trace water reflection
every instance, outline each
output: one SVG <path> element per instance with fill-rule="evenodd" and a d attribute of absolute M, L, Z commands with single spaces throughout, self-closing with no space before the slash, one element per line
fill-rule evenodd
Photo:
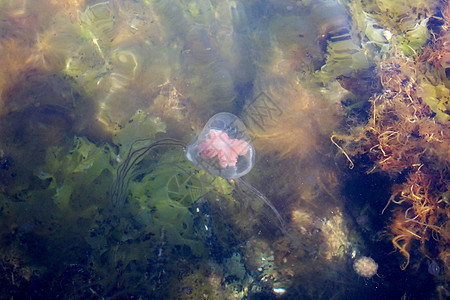
<path fill-rule="evenodd" d="M 440 297 L 449 291 L 444 278 L 448 275 L 448 130 L 449 112 L 448 46 L 449 6 L 441 1 L 313 1 L 119 0 L 26 1 L 0 0 L 0 233 L 1 293 L 10 297 L 27 298 L 135 297 L 163 299 L 310 297 L 315 299 L 382 298 L 416 295 L 423 298 Z M 229 182 L 195 166 L 183 157 L 181 148 L 203 128 L 209 118 L 220 111 L 236 114 L 249 130 L 248 142 L 258 154 L 244 183 L 239 177 Z M 360 280 L 353 267 L 359 257 L 369 257 L 380 266 L 370 281 Z M 224 158 L 222 153 L 203 146 L 204 159 L 217 159 L 215 167 L 239 165 L 239 157 Z M 236 156 L 249 154 L 243 146 Z M 217 132 L 209 130 L 207 137 L 212 140 Z M 391 284 L 401 279 L 405 286 Z"/>

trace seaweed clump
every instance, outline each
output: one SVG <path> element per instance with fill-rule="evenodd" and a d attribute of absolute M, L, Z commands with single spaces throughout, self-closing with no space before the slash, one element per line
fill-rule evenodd
<path fill-rule="evenodd" d="M 347 135 L 333 134 L 331 140 L 349 160 L 351 169 L 354 165 L 351 157 L 369 158 L 374 164 L 367 172 L 381 171 L 387 173 L 395 183 L 392 187 L 392 193 L 383 211 L 384 214 L 392 202 L 397 205 L 392 211 L 393 218 L 389 226 L 393 246 L 404 256 L 405 260 L 400 269 L 405 270 L 410 262 L 412 251 L 419 251 L 427 258 L 438 257 L 448 270 L 450 265 L 449 205 L 448 192 L 450 185 L 449 162 L 450 154 L 449 109 L 445 106 L 449 99 L 449 90 L 445 83 L 448 80 L 444 72 L 436 72 L 443 67 L 444 54 L 441 50 L 442 57 L 431 57 L 431 49 L 446 47 L 442 41 L 448 34 L 443 29 L 424 51 L 422 55 L 410 58 L 395 50 L 381 58 L 377 65 L 377 70 L 383 89 L 381 93 L 372 97 L 369 121 L 366 125 L 355 128 Z M 442 28 L 449 25 L 446 18 Z M 433 59 L 438 63 L 432 64 Z M 449 9 L 444 7 L 443 12 Z"/>

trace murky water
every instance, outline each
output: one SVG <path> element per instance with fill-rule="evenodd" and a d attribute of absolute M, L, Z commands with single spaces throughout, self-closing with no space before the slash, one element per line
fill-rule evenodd
<path fill-rule="evenodd" d="M 361 299 L 445 299 L 449 297 L 449 250 L 450 68 L 449 42 L 450 6 L 443 1 L 400 1 L 182 0 L 91 1 L 85 0 L 0 0 L 0 296 L 6 299 L 101 299 Z M 236 116 L 240 126 L 207 123 L 212 116 L 223 111 Z M 185 147 L 200 134 L 194 157 L 185 155 Z"/>

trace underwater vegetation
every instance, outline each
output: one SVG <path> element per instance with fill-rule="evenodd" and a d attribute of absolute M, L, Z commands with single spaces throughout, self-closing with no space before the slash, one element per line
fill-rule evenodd
<path fill-rule="evenodd" d="M 440 25 L 430 29 L 426 27 L 429 44 L 419 51 L 407 52 L 401 45 L 389 44 L 394 50 L 380 56 L 377 62 L 377 71 L 383 90 L 370 99 L 371 107 L 368 123 L 363 126 L 349 129 L 350 133 L 346 135 L 334 134 L 332 140 L 349 160 L 350 168 L 354 165 L 351 157 L 367 156 L 374 166 L 368 166 L 367 173 L 380 172 L 387 173 L 396 183 L 392 186 L 391 195 L 382 213 L 387 214 L 391 209 L 392 219 L 388 227 L 394 248 L 399 251 L 405 260 L 400 264 L 402 270 L 406 269 L 412 260 L 411 252 L 415 254 L 414 264 L 420 264 L 420 254 L 432 260 L 439 260 L 446 270 L 437 276 L 448 277 L 449 261 L 449 214 L 448 191 L 450 184 L 449 164 L 450 152 L 449 112 L 448 105 L 449 90 L 446 83 L 448 79 L 442 60 L 445 55 L 441 39 L 448 35 L 448 18 L 435 17 L 440 21 Z M 448 9 L 448 3 L 441 8 L 443 17 Z"/>
<path fill-rule="evenodd" d="M 32 299 L 84 298 L 199 299 L 376 299 L 405 298 L 444 299 L 448 296 L 449 250 L 449 76 L 450 7 L 446 1 L 355 0 L 350 1 L 232 0 L 0 0 L 0 298 Z"/>

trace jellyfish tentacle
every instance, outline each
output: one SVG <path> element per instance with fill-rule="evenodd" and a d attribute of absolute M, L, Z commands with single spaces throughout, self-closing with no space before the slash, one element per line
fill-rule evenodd
<path fill-rule="evenodd" d="M 130 174 L 136 164 L 140 162 L 147 153 L 157 147 L 162 146 L 179 146 L 185 149 L 186 145 L 182 142 L 171 138 L 165 138 L 140 147 L 136 149 L 132 149 L 138 144 L 144 142 L 148 142 L 153 139 L 138 139 L 132 143 L 128 152 L 127 156 L 123 162 L 118 168 L 116 172 L 116 177 L 112 189 L 112 206 L 114 210 L 120 209 L 125 201 L 125 194 L 127 190 L 130 179 Z"/>

